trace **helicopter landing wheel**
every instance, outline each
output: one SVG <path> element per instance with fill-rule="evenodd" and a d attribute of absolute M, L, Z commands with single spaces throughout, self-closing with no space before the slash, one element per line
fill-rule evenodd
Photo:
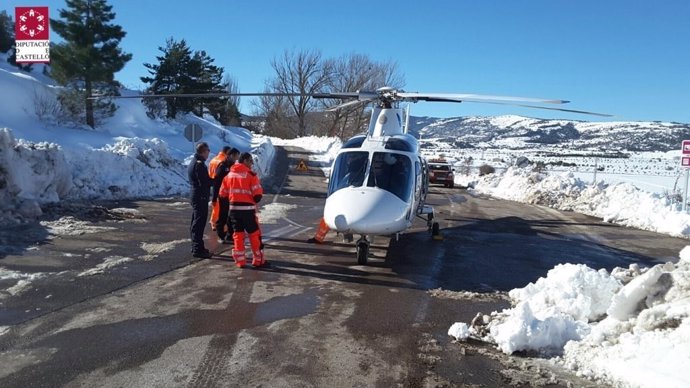
<path fill-rule="evenodd" d="M 431 230 L 431 235 L 433 240 L 443 240 L 443 236 L 440 232 L 440 226 L 438 222 L 433 222 Z"/>
<path fill-rule="evenodd" d="M 357 243 L 356 245 L 357 249 L 357 260 L 359 265 L 366 265 L 368 260 L 369 247 L 369 243 L 367 239 L 363 236 Z"/>

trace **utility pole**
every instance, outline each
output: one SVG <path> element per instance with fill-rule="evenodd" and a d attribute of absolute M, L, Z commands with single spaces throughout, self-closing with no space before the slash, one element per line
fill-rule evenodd
<path fill-rule="evenodd" d="M 682 211 L 685 213 L 687 212 L 688 193 L 688 181 L 690 178 L 690 140 L 683 140 L 681 148 L 681 168 L 685 168 L 685 181 L 683 197 Z"/>
<path fill-rule="evenodd" d="M 685 172 L 685 189 L 683 192 L 683 213 L 687 213 L 688 209 L 688 178 L 690 175 L 690 171 L 686 167 Z"/>

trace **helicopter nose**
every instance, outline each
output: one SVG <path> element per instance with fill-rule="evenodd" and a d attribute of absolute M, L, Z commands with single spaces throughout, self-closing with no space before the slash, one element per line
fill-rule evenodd
<path fill-rule="evenodd" d="M 408 204 L 403 201 L 395 195 L 385 190 L 372 187 L 362 187 L 358 188 L 345 188 L 334 193 L 327 199 L 324 211 L 324 219 L 330 228 L 340 232 L 344 232 L 360 234 L 386 234 L 395 233 L 405 229 L 407 221 L 406 219 Z"/>

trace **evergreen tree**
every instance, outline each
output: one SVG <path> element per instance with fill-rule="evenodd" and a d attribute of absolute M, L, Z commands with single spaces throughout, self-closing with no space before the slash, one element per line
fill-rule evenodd
<path fill-rule="evenodd" d="M 166 48 L 160 47 L 158 49 L 164 54 L 156 57 L 158 64 L 144 64 L 151 76 L 141 77 L 142 82 L 150 85 L 145 92 L 152 94 L 176 94 L 187 93 L 191 94 L 222 93 L 226 91 L 227 84 L 223 82 L 223 68 L 213 65 L 214 60 L 204 51 L 193 52 L 184 39 L 178 42 L 170 37 L 166 42 Z M 165 97 L 165 117 L 174 118 L 180 112 L 190 112 L 201 117 L 204 113 L 209 113 L 222 123 L 224 118 L 227 98 L 211 97 Z M 161 114 L 160 103 L 155 99 L 147 99 L 145 102 L 148 108 L 149 115 L 153 117 Z"/>
<path fill-rule="evenodd" d="M 14 23 L 12 17 L 4 10 L 0 12 L 0 53 L 5 53 L 9 51 L 14 45 L 15 41 L 14 30 Z"/>
<path fill-rule="evenodd" d="M 206 51 L 196 51 L 190 64 L 190 75 L 193 81 L 189 87 L 189 93 L 222 93 L 226 92 L 227 84 L 223 83 L 224 68 L 213 65 L 214 59 L 207 55 Z M 227 97 L 201 97 L 192 99 L 192 112 L 201 117 L 206 112 L 210 113 L 217 121 L 222 121 L 227 101 Z"/>
<path fill-rule="evenodd" d="M 104 0 L 66 0 L 66 9 L 58 10 L 61 20 L 51 19 L 51 28 L 66 41 L 52 47 L 51 74 L 56 81 L 71 88 L 84 102 L 84 112 L 87 125 L 93 128 L 96 124 L 95 111 L 104 116 L 113 115 L 116 106 L 109 100 L 92 100 L 85 98 L 95 93 L 113 95 L 117 92 L 114 74 L 122 69 L 132 56 L 121 51 L 119 44 L 126 34 L 119 25 L 111 23 L 115 16 L 111 6 Z"/>
<path fill-rule="evenodd" d="M 141 77 L 142 82 L 150 85 L 145 92 L 152 94 L 166 94 L 183 93 L 185 85 L 191 84 L 191 79 L 188 73 L 188 69 L 190 65 L 192 54 L 191 50 L 184 39 L 177 43 L 173 38 L 169 38 L 166 42 L 166 48 L 161 47 L 157 48 L 164 54 L 156 57 L 159 63 L 155 64 L 144 63 L 151 77 Z M 185 98 L 165 97 L 165 116 L 171 119 L 176 117 L 178 111 L 188 111 L 189 102 L 185 103 Z M 151 98 L 144 100 L 150 116 L 154 117 L 160 114 L 159 100 Z"/>
<path fill-rule="evenodd" d="M 26 64 L 20 64 L 16 63 L 15 37 L 14 30 L 14 22 L 12 16 L 3 10 L 4 11 L 0 11 L 0 53 L 5 53 L 10 52 L 10 56 L 7 58 L 7 62 L 14 66 L 18 67 L 21 70 L 31 72 L 33 64 L 30 63 Z"/>

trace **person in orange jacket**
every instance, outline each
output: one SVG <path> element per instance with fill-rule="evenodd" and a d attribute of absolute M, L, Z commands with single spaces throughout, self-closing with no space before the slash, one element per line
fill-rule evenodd
<path fill-rule="evenodd" d="M 246 265 L 245 247 L 244 243 L 245 233 L 248 234 L 253 255 L 252 264 L 255 268 L 267 265 L 262 249 L 261 234 L 256 213 L 257 204 L 262 199 L 263 191 L 257 174 L 252 171 L 253 159 L 251 154 L 246 152 L 241 154 L 239 161 L 231 167 L 230 172 L 223 180 L 219 194 L 220 198 L 227 198 L 229 202 L 229 208 L 230 218 L 234 232 L 233 236 L 234 244 L 232 255 L 237 267 L 242 268 Z"/>
<path fill-rule="evenodd" d="M 223 179 L 228 173 L 230 168 L 239 157 L 240 152 L 236 148 L 232 148 L 228 146 L 224 146 L 220 152 L 209 162 L 208 173 L 212 186 L 212 212 L 210 222 L 212 230 L 218 231 L 218 235 L 220 239 L 224 239 L 226 234 L 225 227 L 225 219 L 218 225 L 221 218 L 221 204 L 218 200 L 218 195 Z M 227 210 L 224 216 L 227 217 Z M 231 229 L 228 233 L 232 234 Z"/>

